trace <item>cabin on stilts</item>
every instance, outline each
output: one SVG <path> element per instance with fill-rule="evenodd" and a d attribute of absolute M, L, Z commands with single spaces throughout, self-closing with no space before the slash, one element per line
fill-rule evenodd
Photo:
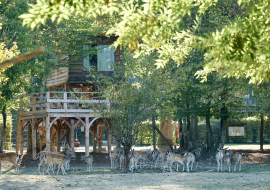
<path fill-rule="evenodd" d="M 83 128 L 85 135 L 85 155 L 89 156 L 89 133 L 91 133 L 93 141 L 93 152 L 100 152 L 102 149 L 102 136 L 104 129 L 102 119 L 97 116 L 94 111 L 93 106 L 101 103 L 108 104 L 108 101 L 97 92 L 94 84 L 88 82 L 92 78 L 88 78 L 91 71 L 104 76 L 114 77 L 114 68 L 110 66 L 114 63 L 121 63 L 121 54 L 120 49 L 110 48 L 110 45 L 118 38 L 114 36 L 109 37 L 101 36 L 101 40 L 94 44 L 98 50 L 96 56 L 86 56 L 80 61 L 73 61 L 77 56 L 62 56 L 62 60 L 67 58 L 68 66 L 64 67 L 60 67 L 52 70 L 52 75 L 46 80 L 46 87 L 49 91 L 27 95 L 21 97 L 21 102 L 17 125 L 17 137 L 16 152 L 23 153 L 24 144 L 23 133 L 26 126 L 30 127 L 32 131 L 32 151 L 33 159 L 35 159 L 37 154 L 37 148 L 39 145 L 37 142 L 37 131 L 44 135 L 46 139 L 44 143 L 47 151 L 55 151 L 60 152 L 61 148 L 61 137 L 68 133 L 70 146 L 74 153 L 74 144 L 75 140 L 74 133 L 77 127 Z M 111 151 L 111 136 L 108 132 L 107 136 L 108 144 L 108 152 Z M 85 44 L 80 48 L 87 49 L 91 44 Z"/>

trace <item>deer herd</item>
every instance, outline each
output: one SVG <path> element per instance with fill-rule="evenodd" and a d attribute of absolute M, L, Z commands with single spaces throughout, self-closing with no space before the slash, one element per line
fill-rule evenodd
<path fill-rule="evenodd" d="M 156 170 L 158 166 L 165 173 L 168 169 L 171 173 L 173 167 L 177 172 L 179 164 L 183 165 L 183 171 L 189 172 L 193 170 L 193 166 L 197 169 L 198 162 L 197 158 L 200 157 L 201 149 L 191 152 L 186 152 L 183 154 L 174 153 L 170 151 L 164 150 L 159 150 L 151 151 L 150 149 L 144 152 L 138 152 L 133 149 L 128 157 L 129 161 L 128 170 L 132 172 L 138 169 L 138 164 L 141 169 L 147 166 L 147 165 Z M 50 176 L 50 170 L 54 175 L 55 166 L 59 165 L 58 166 L 57 175 L 58 175 L 60 168 L 63 175 L 66 175 L 66 170 L 69 170 L 70 161 L 75 155 L 72 150 L 69 146 L 65 148 L 66 150 L 66 154 L 59 152 L 41 151 L 37 156 L 36 160 L 40 159 L 39 160 L 38 171 L 40 175 L 40 167 L 43 167 L 43 175 L 45 170 Z M 223 164 L 225 172 L 227 168 L 230 173 L 232 167 L 234 168 L 234 172 L 236 171 L 236 167 L 238 164 L 238 171 L 241 172 L 241 160 L 243 153 L 235 151 L 224 149 L 218 149 L 218 152 L 216 154 L 217 168 L 217 172 L 223 171 Z M 0 172 L 2 175 L 1 166 L 1 162 L 11 162 L 15 167 L 15 175 L 19 170 L 19 166 L 22 160 L 22 156 L 16 153 L 0 153 Z M 125 155 L 121 152 L 110 152 L 109 156 L 111 164 L 111 169 L 124 169 L 126 165 L 126 160 Z M 87 156 L 81 156 L 81 161 L 85 162 L 87 166 L 87 171 L 89 172 L 93 171 L 92 167 L 93 159 L 93 155 Z"/>

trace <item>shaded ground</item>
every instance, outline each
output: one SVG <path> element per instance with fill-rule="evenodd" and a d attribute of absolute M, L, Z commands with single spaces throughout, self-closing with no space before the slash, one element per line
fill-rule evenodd
<path fill-rule="evenodd" d="M 216 172 L 217 166 L 215 160 L 210 158 L 199 162 L 198 172 L 169 172 L 163 173 L 161 169 L 154 170 L 149 167 L 139 169 L 133 173 L 124 174 L 119 170 L 110 170 L 110 161 L 107 153 L 91 153 L 94 158 L 93 167 L 94 171 L 90 173 L 86 171 L 86 165 L 80 161 L 80 155 L 84 153 L 77 153 L 76 159 L 71 160 L 70 167 L 71 171 L 67 171 L 68 176 L 57 175 L 40 175 L 36 172 L 38 161 L 33 161 L 31 155 L 25 155 L 21 164 L 19 175 L 14 175 L 14 167 L 6 164 L 2 169 L 3 173 L 0 177 L 0 189 L 56 189 L 60 188 L 71 189 L 270 189 L 270 150 L 261 151 L 255 150 L 236 150 L 244 153 L 242 163 L 242 171 L 233 173 L 225 172 Z"/>

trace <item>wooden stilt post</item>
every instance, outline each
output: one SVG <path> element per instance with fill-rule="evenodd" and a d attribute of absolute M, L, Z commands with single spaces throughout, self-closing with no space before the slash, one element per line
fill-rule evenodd
<path fill-rule="evenodd" d="M 110 135 L 109 130 L 107 130 L 107 139 L 108 153 L 112 152 L 111 151 L 111 133 Z"/>
<path fill-rule="evenodd" d="M 101 130 L 101 126 L 97 125 L 97 140 L 98 148 L 97 152 L 101 152 L 102 150 L 102 137 Z"/>
<path fill-rule="evenodd" d="M 57 131 L 57 152 L 58 152 L 62 151 L 60 150 L 61 148 L 60 139 L 61 125 L 59 121 L 58 120 Z"/>
<path fill-rule="evenodd" d="M 23 154 L 23 150 L 24 146 L 23 141 L 23 130 L 24 132 L 23 126 L 24 120 L 21 121 L 20 130 L 19 128 L 20 132 L 20 153 Z"/>
<path fill-rule="evenodd" d="M 96 137 L 97 125 L 96 120 L 93 124 L 93 152 L 96 152 Z"/>
<path fill-rule="evenodd" d="M 89 117 L 86 117 L 85 120 L 85 156 L 89 156 L 89 127 L 90 129 L 89 122 Z"/>
<path fill-rule="evenodd" d="M 74 119 L 71 119 L 71 123 L 70 136 L 70 149 L 71 147 L 73 154 L 74 152 L 74 130 L 75 128 L 74 123 Z"/>
<path fill-rule="evenodd" d="M 31 127 L 32 129 L 32 156 L 33 160 L 36 159 L 36 136 L 37 132 L 36 134 L 35 123 L 35 119 L 32 119 Z"/>
<path fill-rule="evenodd" d="M 46 151 L 50 151 L 50 118 L 48 115 L 46 118 L 46 124 L 45 122 L 46 130 Z"/>
<path fill-rule="evenodd" d="M 20 114 L 18 114 L 17 123 L 17 131 L 16 146 L 16 153 L 19 153 L 20 141 L 21 126 Z"/>

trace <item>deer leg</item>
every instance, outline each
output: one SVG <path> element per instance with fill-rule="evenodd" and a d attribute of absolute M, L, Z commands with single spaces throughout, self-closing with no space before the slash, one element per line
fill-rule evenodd
<path fill-rule="evenodd" d="M 186 164 L 187 168 L 187 172 L 189 172 L 189 164 L 188 160 Z"/>
<path fill-rule="evenodd" d="M 60 168 L 60 163 L 58 166 L 58 170 L 56 175 L 58 175 Z M 62 170 L 62 172 L 63 172 L 63 171 Z"/>
<path fill-rule="evenodd" d="M 221 161 L 221 168 L 220 169 L 222 173 L 222 159 Z"/>
<path fill-rule="evenodd" d="M 49 171 L 48 167 L 49 169 L 49 165 L 46 169 L 44 166 L 43 169 L 43 173 L 44 175 L 44 167 L 46 171 L 47 171 L 48 175 L 50 175 Z"/>
<path fill-rule="evenodd" d="M 67 175 L 63 166 L 62 164 L 61 166 L 62 174 L 65 175 Z M 60 165 L 60 164 L 59 163 L 59 165 Z"/>

